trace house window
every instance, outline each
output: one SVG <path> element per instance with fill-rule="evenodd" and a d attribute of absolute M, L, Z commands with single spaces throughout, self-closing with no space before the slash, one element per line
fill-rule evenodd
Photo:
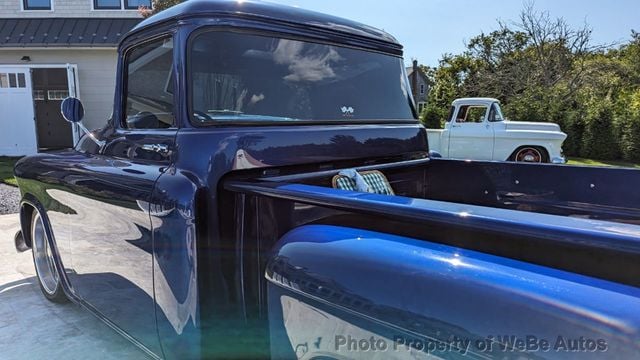
<path fill-rule="evenodd" d="M 34 90 L 33 93 L 33 100 L 41 101 L 46 100 L 44 90 Z"/>
<path fill-rule="evenodd" d="M 151 0 L 124 0 L 124 5 L 126 9 L 137 9 L 140 7 L 151 8 Z"/>
<path fill-rule="evenodd" d="M 98 10 L 109 9 L 115 9 L 120 10 L 121 8 L 121 0 L 94 0 L 94 9 L 100 9 Z"/>
<path fill-rule="evenodd" d="M 420 86 L 420 93 L 422 96 L 425 92 L 425 86 L 426 85 L 422 84 Z"/>
<path fill-rule="evenodd" d="M 94 9 L 99 10 L 122 10 L 120 9 L 131 10 L 137 9 L 140 7 L 152 8 L 151 0 L 94 0 Z"/>
<path fill-rule="evenodd" d="M 426 102 L 419 102 L 418 105 L 418 113 L 421 114 L 422 114 L 423 111 L 426 106 Z"/>
<path fill-rule="evenodd" d="M 47 93 L 47 98 L 50 100 L 62 100 L 66 99 L 69 95 L 69 94 L 67 90 L 48 90 Z"/>
<path fill-rule="evenodd" d="M 24 10 L 51 10 L 51 0 L 23 0 L 23 4 Z"/>
<path fill-rule="evenodd" d="M 26 88 L 25 73 L 0 73 L 0 88 Z"/>

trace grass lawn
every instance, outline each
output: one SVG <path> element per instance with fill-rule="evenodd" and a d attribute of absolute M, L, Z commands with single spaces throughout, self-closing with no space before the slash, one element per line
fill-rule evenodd
<path fill-rule="evenodd" d="M 13 170 L 14 164 L 21 158 L 17 157 L 0 157 L 0 183 L 3 183 L 14 186 L 18 186 L 17 185 L 16 181 L 13 175 Z"/>
<path fill-rule="evenodd" d="M 626 167 L 640 169 L 640 164 L 621 161 L 594 160 L 590 159 L 569 157 L 568 165 L 594 166 L 603 166 L 608 167 L 612 166 L 619 167 Z"/>

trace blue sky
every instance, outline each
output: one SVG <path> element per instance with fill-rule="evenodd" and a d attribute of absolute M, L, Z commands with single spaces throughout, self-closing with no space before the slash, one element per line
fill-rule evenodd
<path fill-rule="evenodd" d="M 497 18 L 506 21 L 516 20 L 525 2 L 517 0 L 508 1 L 470 0 L 289 0 L 269 0 L 274 2 L 297 6 L 359 21 L 386 30 L 396 37 L 405 47 L 405 58 L 409 63 L 411 58 L 416 58 L 422 63 L 435 66 L 443 53 L 458 53 L 464 50 L 464 42 L 483 31 L 489 32 L 497 28 Z M 628 41 L 632 28 L 640 32 L 640 0 L 536 0 L 535 9 L 549 11 L 552 17 L 564 17 L 571 26 L 581 27 L 586 21 L 593 29 L 592 38 L 594 44 Z"/>

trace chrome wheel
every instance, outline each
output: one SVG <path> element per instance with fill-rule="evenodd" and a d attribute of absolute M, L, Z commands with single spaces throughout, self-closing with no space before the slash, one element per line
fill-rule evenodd
<path fill-rule="evenodd" d="M 41 215 L 37 210 L 34 210 L 34 214 L 32 219 L 31 234 L 34 264 L 36 269 L 37 276 L 43 291 L 49 297 L 56 297 L 60 290 L 60 285 L 59 276 L 55 266 L 54 258 L 48 240 Z"/>
<path fill-rule="evenodd" d="M 543 162 L 543 157 L 541 153 L 538 149 L 530 147 L 526 147 L 521 149 L 517 152 L 515 157 L 515 161 L 520 162 L 524 162 L 539 163 Z"/>

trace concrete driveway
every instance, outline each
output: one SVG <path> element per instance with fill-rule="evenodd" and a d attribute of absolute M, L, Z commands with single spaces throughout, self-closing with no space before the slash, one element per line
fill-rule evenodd
<path fill-rule="evenodd" d="M 19 227 L 18 214 L 0 215 L 0 358 L 4 360 L 25 359 L 147 359 L 146 355 L 88 312 L 79 306 L 71 303 L 62 305 L 51 303 L 43 297 L 38 285 L 30 252 L 18 253 L 14 249 L 13 236 Z"/>

